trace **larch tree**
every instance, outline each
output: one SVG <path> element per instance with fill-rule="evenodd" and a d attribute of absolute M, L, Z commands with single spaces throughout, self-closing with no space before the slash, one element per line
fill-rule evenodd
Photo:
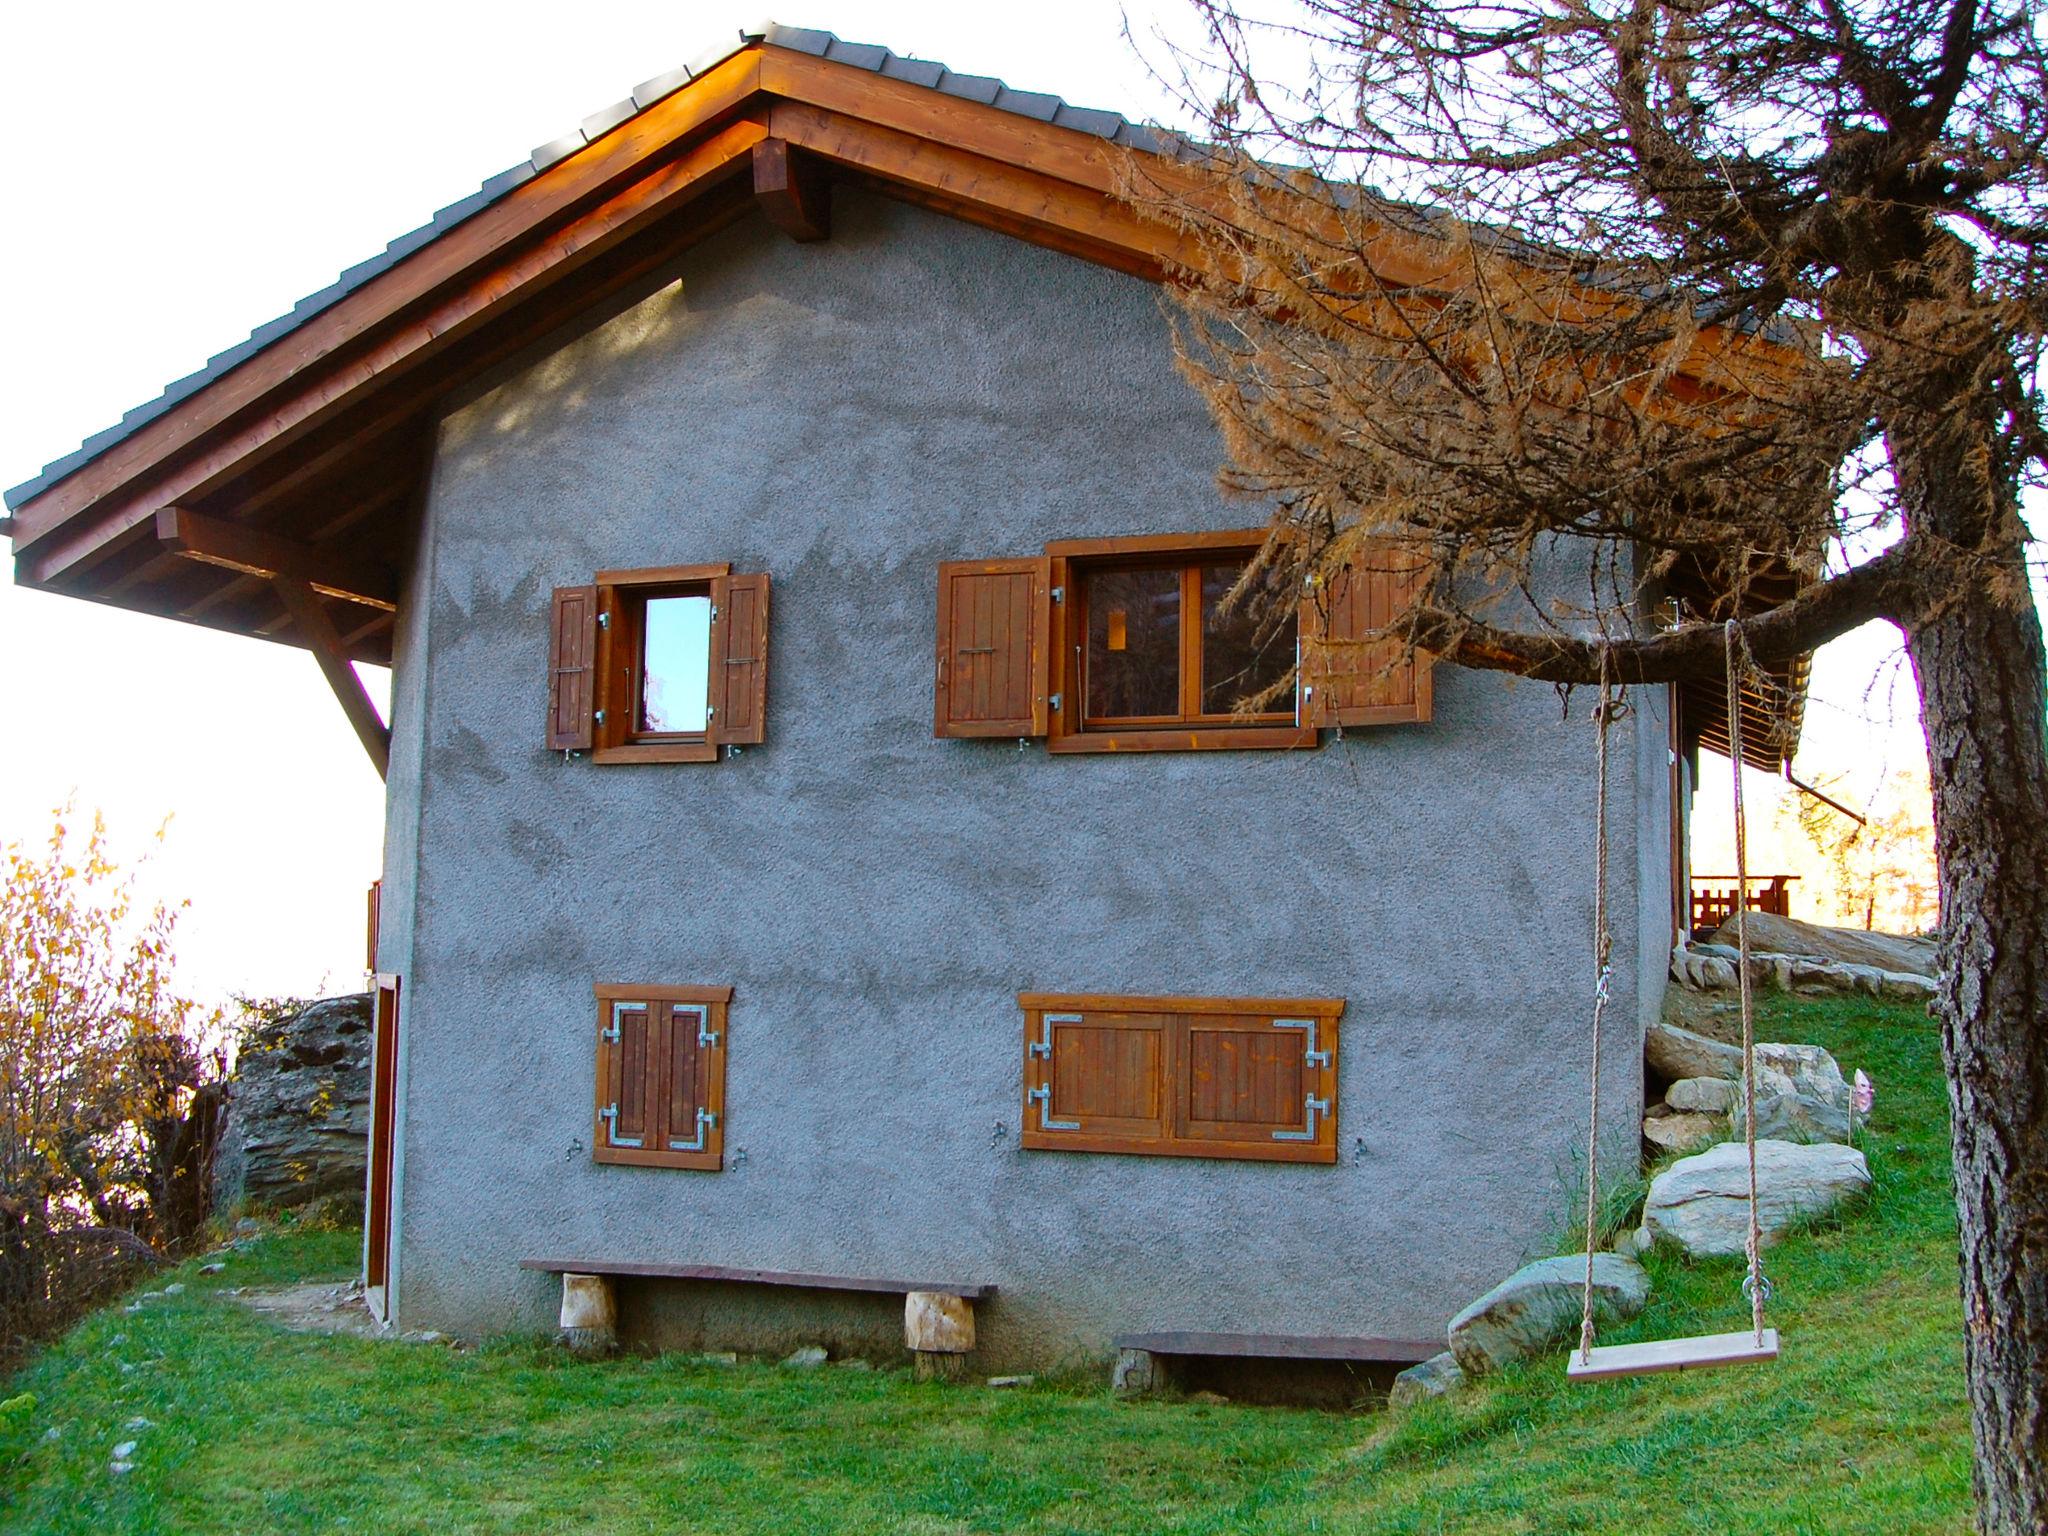
<path fill-rule="evenodd" d="M 1721 680 L 1726 620 L 1765 674 L 1872 619 L 1898 626 L 1915 671 L 1928 749 L 1943 917 L 1940 1013 L 1952 1102 L 1963 1307 L 1981 1530 L 2048 1531 L 2048 742 L 2044 742 L 2044 654 L 2021 497 L 2048 472 L 2041 366 L 2048 236 L 2048 69 L 2034 0 L 1507 0 L 1438 5 L 1389 0 L 1284 0 L 1255 18 L 1231 0 L 1192 0 L 1195 31 L 1171 45 L 1167 73 L 1204 125 L 1167 176 L 1133 161 L 1126 195 L 1181 224 L 1202 255 L 1177 276 L 1181 361 L 1222 428 L 1225 488 L 1275 508 L 1266 559 L 1314 585 L 1367 558 L 1398 567 L 1410 598 L 1382 634 L 1450 662 L 1568 685 Z"/>

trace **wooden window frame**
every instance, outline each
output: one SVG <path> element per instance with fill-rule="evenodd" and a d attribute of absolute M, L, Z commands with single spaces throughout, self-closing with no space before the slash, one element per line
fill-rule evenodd
<path fill-rule="evenodd" d="M 1339 1022 L 1346 1007 L 1343 999 L 1188 997 L 1024 992 L 1017 996 L 1024 1017 L 1023 1148 L 1033 1150 L 1323 1164 L 1337 1162 Z M 1301 1028 L 1305 1098 L 1320 1107 L 1304 1104 L 1301 1133 L 1256 1137 L 1252 1132 L 1220 1133 L 1194 1121 L 1190 1111 L 1193 1090 L 1190 1042 L 1196 1032 L 1220 1027 L 1225 1019 L 1244 1024 L 1263 1021 L 1268 1030 Z M 1123 1124 L 1058 1125 L 1053 1079 L 1057 1067 L 1055 1029 L 1062 1015 L 1087 1016 L 1103 1015 L 1099 1028 L 1117 1020 L 1158 1019 L 1161 1044 L 1157 1061 L 1157 1115 L 1133 1117 Z"/>
<path fill-rule="evenodd" d="M 600 619 L 594 701 L 598 715 L 591 754 L 593 763 L 691 763 L 716 761 L 720 752 L 711 720 L 701 732 L 645 733 L 633 729 L 639 708 L 642 659 L 640 648 L 646 602 L 656 597 L 698 595 L 714 598 L 714 582 L 730 574 L 729 562 L 627 570 L 603 570 L 595 575 Z M 712 685 L 712 661 L 707 649 L 707 698 L 715 702 L 718 692 Z"/>
<path fill-rule="evenodd" d="M 1266 541 L 1264 529 L 1054 541 L 1046 546 L 1052 588 L 1061 595 L 1052 607 L 1051 686 L 1059 704 L 1048 716 L 1047 749 L 1058 754 L 1082 753 L 1315 748 L 1320 745 L 1320 731 L 1302 723 L 1299 684 L 1291 717 L 1270 716 L 1248 720 L 1199 714 L 1201 642 L 1200 570 L 1232 557 L 1251 558 Z M 1086 717 L 1086 649 L 1088 629 L 1084 579 L 1092 570 L 1181 566 L 1182 602 L 1180 687 L 1183 712 L 1178 720 L 1089 723 Z"/>
<path fill-rule="evenodd" d="M 733 989 L 729 986 L 598 984 L 593 988 L 598 1018 L 592 1156 L 596 1163 L 705 1171 L 721 1171 L 726 1124 L 725 1095 L 728 1013 Z M 611 1079 L 612 1053 L 621 1047 L 610 1036 L 618 1006 L 646 1006 L 651 1037 L 643 1080 L 649 1119 L 642 1139 L 655 1145 L 621 1145 L 614 1139 L 616 1100 Z M 668 1123 L 668 1105 L 673 1079 L 673 1020 L 668 1031 L 655 1030 L 653 1009 L 698 1011 L 698 1069 L 703 1075 L 693 1139 L 703 1146 L 685 1149 L 674 1145 L 676 1128 Z"/>

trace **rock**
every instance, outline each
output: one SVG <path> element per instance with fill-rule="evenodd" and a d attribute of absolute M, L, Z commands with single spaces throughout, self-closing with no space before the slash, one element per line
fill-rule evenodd
<path fill-rule="evenodd" d="M 1729 1141 L 1676 1163 L 1652 1181 L 1644 1212 L 1644 1227 L 1655 1241 L 1672 1243 L 1694 1256 L 1740 1255 L 1744 1250 L 1747 1228 L 1747 1165 L 1744 1145 Z M 1807 1145 L 1766 1138 L 1758 1141 L 1758 1220 L 1767 1243 L 1800 1218 L 1823 1213 L 1871 1188 L 1870 1175 L 1862 1152 L 1832 1143 Z"/>
<path fill-rule="evenodd" d="M 1759 1138 L 1793 1141 L 1847 1141 L 1851 1091 L 1832 1055 L 1817 1046 L 1767 1043 L 1757 1045 L 1757 1121 Z M 1745 1120 L 1738 1090 L 1732 1116 L 1733 1136 L 1743 1136 Z"/>
<path fill-rule="evenodd" d="M 226 1264 L 219 1262 L 214 1262 L 200 1266 L 197 1273 L 203 1276 L 217 1275 L 223 1272 Z"/>
<path fill-rule="evenodd" d="M 1934 978 L 1913 973 L 1892 971 L 1880 973 L 1879 994 L 1886 999 L 1898 1001 L 1931 1001 L 1937 993 L 1939 983 Z"/>
<path fill-rule="evenodd" d="M 114 1475 L 125 1475 L 133 1470 L 133 1463 L 127 1460 L 118 1459 L 110 1461 L 109 1468 L 110 1473 Z"/>
<path fill-rule="evenodd" d="M 1645 1044 L 1645 1061 L 1660 1076 L 1672 1080 L 1700 1077 L 1737 1078 L 1741 1071 L 1741 1052 L 1739 1048 L 1680 1027 L 1653 1021 L 1648 1027 Z"/>
<path fill-rule="evenodd" d="M 234 1227 L 235 1234 L 239 1237 L 252 1237 L 259 1236 L 261 1232 L 261 1224 L 252 1218 L 244 1217 L 237 1220 Z"/>
<path fill-rule="evenodd" d="M 1151 1392 L 1160 1383 L 1156 1358 L 1150 1351 L 1135 1349 L 1120 1349 L 1113 1369 L 1112 1384 L 1113 1392 L 1119 1395 L 1138 1395 Z"/>
<path fill-rule="evenodd" d="M 60 1427 L 52 1426 L 44 1432 L 42 1439 L 44 1443 L 56 1443 L 62 1439 L 62 1431 Z"/>
<path fill-rule="evenodd" d="M 997 1376 L 987 1378 L 986 1385 L 991 1388 L 1001 1389 L 1026 1387 L 1034 1383 L 1036 1378 L 1033 1374 Z"/>
<path fill-rule="evenodd" d="M 1643 1124 L 1643 1139 L 1663 1151 L 1682 1151 L 1721 1139 L 1727 1132 L 1727 1117 L 1700 1113 L 1676 1113 L 1660 1117 L 1646 1119 Z"/>
<path fill-rule="evenodd" d="M 117 1461 L 123 1461 L 131 1459 L 138 1447 L 138 1442 L 134 1440 L 129 1440 L 117 1444 L 112 1451 L 112 1457 Z"/>
<path fill-rule="evenodd" d="M 738 1354 L 732 1351 L 722 1352 L 702 1352 L 693 1357 L 697 1363 L 706 1365 L 735 1366 L 738 1362 Z"/>
<path fill-rule="evenodd" d="M 1811 957 L 1886 971 L 1935 976 L 1938 946 L 1935 940 L 1819 925 L 1751 910 L 1747 917 L 1749 944 L 1752 955 L 1762 952 Z M 1737 939 L 1735 920 L 1731 917 L 1711 936 L 1714 942 L 1732 947 Z"/>
<path fill-rule="evenodd" d="M 128 1335 L 124 1332 L 117 1332 L 108 1339 L 107 1343 L 109 1347 L 115 1347 L 124 1344 L 128 1341 Z"/>
<path fill-rule="evenodd" d="M 165 1296 L 175 1296 L 183 1294 L 186 1288 L 182 1282 L 175 1282 L 165 1286 L 161 1294 Z"/>
<path fill-rule="evenodd" d="M 1587 1263 L 1582 1254 L 1544 1259 L 1526 1266 L 1455 1315 L 1447 1330 L 1449 1348 L 1465 1375 L 1483 1375 L 1577 1335 L 1581 1317 L 1581 1290 Z M 1596 1324 L 1615 1325 L 1639 1314 L 1649 1297 L 1649 1279 L 1641 1265 L 1608 1252 L 1592 1256 Z"/>
<path fill-rule="evenodd" d="M 1203 1390 L 1189 1394 L 1187 1401 L 1198 1404 L 1209 1405 L 1227 1405 L 1230 1401 L 1229 1397 L 1213 1391 Z"/>
<path fill-rule="evenodd" d="M 1740 1097 L 1739 1085 L 1729 1080 L 1716 1077 L 1679 1078 L 1666 1089 L 1665 1101 L 1673 1110 L 1697 1114 L 1726 1115 L 1734 1108 Z"/>
<path fill-rule="evenodd" d="M 142 1431 L 154 1427 L 153 1422 L 144 1416 L 138 1416 L 128 1420 L 123 1427 L 131 1431 Z"/>
<path fill-rule="evenodd" d="M 402 1342 L 425 1345 L 436 1345 L 448 1342 L 448 1336 L 439 1330 L 417 1330 L 403 1333 L 400 1338 Z"/>
<path fill-rule="evenodd" d="M 798 1348 L 780 1362 L 785 1367 L 795 1369 L 812 1369 L 826 1364 L 829 1358 L 828 1351 L 822 1346 L 811 1345 Z"/>
<path fill-rule="evenodd" d="M 1447 1350 L 1399 1373 L 1394 1379 L 1389 1394 L 1389 1406 L 1399 1407 L 1444 1395 L 1464 1382 L 1464 1374 L 1454 1355 Z"/>
<path fill-rule="evenodd" d="M 372 997 L 359 994 L 315 1002 L 284 1016 L 256 1024 L 244 1035 L 216 1173 L 216 1202 L 224 1206 L 244 1198 L 266 1207 L 289 1208 L 332 1197 L 349 1220 L 360 1213 L 366 1166 Z"/>

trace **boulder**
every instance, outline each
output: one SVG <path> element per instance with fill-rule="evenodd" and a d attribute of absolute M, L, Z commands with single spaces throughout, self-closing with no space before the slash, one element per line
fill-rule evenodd
<path fill-rule="evenodd" d="M 1672 1243 L 1694 1256 L 1737 1255 L 1744 1253 L 1748 1214 L 1747 1161 L 1742 1142 L 1725 1142 L 1674 1164 L 1653 1180 L 1644 1208 L 1643 1226 L 1655 1241 Z M 1766 1138 L 1758 1141 L 1758 1220 L 1767 1243 L 1802 1217 L 1822 1214 L 1870 1189 L 1871 1179 L 1862 1152 L 1832 1143 L 1808 1145 Z"/>
<path fill-rule="evenodd" d="M 216 1204 L 224 1208 L 243 1198 L 270 1208 L 298 1207 L 331 1196 L 352 1215 L 361 1211 L 367 1157 L 372 997 L 362 994 L 315 1002 L 254 1025 L 242 1038 L 216 1173 Z"/>
<path fill-rule="evenodd" d="M 1749 947 L 1753 955 L 1764 952 L 1794 956 L 1802 956 L 1930 978 L 1936 974 L 1937 945 L 1934 939 L 1901 936 L 1807 923 L 1799 920 L 1753 911 L 1748 914 Z M 1735 920 L 1731 917 L 1712 935 L 1712 941 L 1733 947 L 1737 939 Z"/>
<path fill-rule="evenodd" d="M 1389 1406 L 1399 1407 L 1444 1395 L 1462 1383 L 1465 1376 L 1454 1355 L 1447 1350 L 1401 1372 L 1395 1377 L 1389 1392 Z"/>
<path fill-rule="evenodd" d="M 1526 1266 L 1456 1314 L 1447 1330 L 1449 1350 L 1465 1375 L 1480 1376 L 1577 1336 L 1581 1318 L 1581 1293 L 1587 1259 L 1581 1254 L 1541 1260 Z M 1593 1255 L 1595 1325 L 1612 1325 L 1636 1316 L 1649 1300 L 1649 1277 L 1639 1264 L 1610 1252 Z"/>
<path fill-rule="evenodd" d="M 1738 1078 L 1741 1073 L 1741 1050 L 1737 1047 L 1671 1024 L 1652 1022 L 1648 1027 L 1645 1045 L 1645 1059 L 1653 1071 L 1669 1080 L 1699 1077 Z"/>
<path fill-rule="evenodd" d="M 1664 1151 L 1683 1151 L 1721 1139 L 1727 1134 L 1728 1121 L 1726 1116 L 1701 1113 L 1677 1113 L 1659 1117 L 1645 1119 L 1643 1126 L 1643 1140 Z"/>
<path fill-rule="evenodd" d="M 1666 1091 L 1665 1101 L 1673 1110 L 1688 1113 L 1726 1116 L 1740 1100 L 1740 1087 L 1732 1080 L 1716 1077 L 1693 1077 L 1675 1080 Z"/>
<path fill-rule="evenodd" d="M 1763 1042 L 1757 1046 L 1757 1122 L 1759 1138 L 1803 1142 L 1848 1140 L 1851 1091 L 1832 1055 L 1818 1046 Z M 1733 1136 L 1743 1136 L 1745 1120 L 1738 1090 L 1733 1111 Z"/>

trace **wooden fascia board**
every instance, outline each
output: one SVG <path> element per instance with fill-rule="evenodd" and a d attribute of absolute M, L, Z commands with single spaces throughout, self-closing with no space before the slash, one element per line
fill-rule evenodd
<path fill-rule="evenodd" d="M 267 578 L 287 577 L 302 582 L 321 594 L 389 611 L 396 610 L 399 584 L 391 572 L 337 550 L 323 550 L 283 537 L 177 507 L 165 507 L 156 516 L 157 537 L 163 545 L 191 559 L 250 575 Z"/>
<path fill-rule="evenodd" d="M 470 334 L 505 298 L 545 290 L 678 206 L 750 164 L 751 149 L 766 133 L 758 121 L 737 120 L 593 209 L 569 221 L 470 282 L 451 287 L 436 303 L 413 312 L 371 346 L 330 369 L 308 368 L 295 391 L 280 391 L 268 410 L 159 477 L 140 482 L 96 508 L 89 522 L 74 530 L 60 529 L 38 540 L 32 533 L 20 556 L 31 584 L 52 584 L 95 550 L 152 517 L 161 506 L 187 497 L 230 466 L 247 464 L 266 451 L 275 451 L 285 433 L 302 432 Z"/>
<path fill-rule="evenodd" d="M 360 339 L 396 314 L 451 287 L 471 281 L 497 254 L 643 173 L 644 164 L 686 137 L 741 108 L 758 93 L 761 49 L 737 52 L 686 88 L 634 116 L 595 143 L 551 167 L 354 291 L 15 511 L 17 551 L 31 547 L 73 516 L 142 478 L 301 372 Z"/>

